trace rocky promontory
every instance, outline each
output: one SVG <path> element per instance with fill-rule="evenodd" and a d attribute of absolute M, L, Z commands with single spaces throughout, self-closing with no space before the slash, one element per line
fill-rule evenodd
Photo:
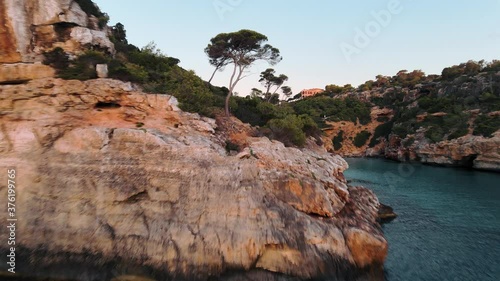
<path fill-rule="evenodd" d="M 320 147 L 300 149 L 285 147 L 282 143 L 241 134 L 237 137 L 247 145 L 237 154 L 228 153 L 225 147 L 227 129 L 217 125 L 215 120 L 180 111 L 174 98 L 167 95 L 145 94 L 131 84 L 109 79 L 82 81 L 47 78 L 20 84 L 0 86 L 0 166 L 2 170 L 15 169 L 17 177 L 16 187 L 18 272 L 28 276 L 84 280 L 108 280 L 119 275 L 135 275 L 160 280 L 241 280 L 245 278 L 264 280 L 297 280 L 328 277 L 337 280 L 355 280 L 367 275 L 379 277 L 387 251 L 387 243 L 377 222 L 379 203 L 373 192 L 361 187 L 348 187 L 342 173 L 348 166 L 342 158 L 330 154 Z M 7 173 L 0 175 L 2 195 L 6 192 Z M 234 128 L 246 127 L 234 119 L 230 122 Z M 6 241 L 8 233 L 1 231 L 0 240 Z M 1 269 L 6 271 L 6 264 L 2 262 Z"/>
<path fill-rule="evenodd" d="M 305 149 L 286 147 L 280 142 L 256 136 L 251 127 L 234 118 L 221 117 L 213 119 L 180 110 L 177 99 L 167 94 L 147 94 L 136 84 L 111 79 L 65 80 L 54 78 L 59 74 L 51 63 L 43 64 L 51 51 L 64 57 L 52 60 L 63 70 L 90 51 L 111 61 L 115 56 L 115 47 L 109 38 L 110 30 L 106 25 L 107 15 L 90 1 L 49 0 L 0 0 L 0 169 L 1 203 L 6 206 L 8 188 L 15 190 L 15 245 L 0 244 L 1 252 L 15 252 L 15 276 L 9 272 L 11 265 L 0 262 L 0 277 L 45 280 L 300 280 L 317 279 L 352 280 L 382 280 L 384 263 L 388 246 L 377 220 L 380 205 L 374 193 L 365 188 L 348 186 L 342 172 L 349 167 L 341 157 L 332 155 L 310 139 Z M 101 78 L 107 64 L 84 65 L 81 72 L 92 66 Z M 164 65 L 178 74 L 184 73 L 175 60 Z M 15 172 L 15 185 L 8 186 L 8 171 Z M 12 232 L 0 231 L 0 240 L 7 242 Z M 182 93 L 197 97 L 192 87 L 186 87 Z M 154 57 L 168 61 L 167 56 Z M 1 219 L 8 220 L 4 211 Z"/>

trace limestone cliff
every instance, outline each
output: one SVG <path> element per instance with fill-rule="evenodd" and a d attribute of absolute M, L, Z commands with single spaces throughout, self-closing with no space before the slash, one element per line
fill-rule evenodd
<path fill-rule="evenodd" d="M 370 146 L 370 143 L 374 136 L 376 128 L 384 123 L 376 120 L 382 118 L 392 118 L 393 113 L 391 110 L 374 107 L 371 114 L 372 120 L 369 124 L 363 125 L 356 124 L 348 121 L 334 122 L 328 122 L 329 127 L 325 130 L 324 144 L 328 151 L 346 157 L 381 157 L 402 162 L 411 161 L 429 164 L 446 166 L 463 167 L 499 172 L 500 170 L 500 131 L 494 133 L 492 137 L 488 138 L 480 136 L 475 136 L 469 133 L 465 136 L 451 140 L 446 140 L 436 143 L 430 142 L 424 135 L 423 130 L 416 134 L 408 136 L 402 139 L 395 135 L 390 135 L 387 140 L 382 138 L 376 145 Z M 362 131 L 366 131 L 370 133 L 370 137 L 362 147 L 356 147 L 353 143 L 354 138 Z M 341 147 L 336 150 L 333 145 L 332 141 L 340 132 L 342 132 L 343 136 Z"/>
<path fill-rule="evenodd" d="M 317 147 L 313 150 L 288 148 L 279 142 L 239 135 L 247 145 L 239 155 L 229 155 L 224 147 L 225 136 L 214 120 L 183 112 L 177 108 L 175 99 L 166 95 L 153 95 L 142 93 L 130 84 L 108 79 L 69 81 L 50 79 L 33 80 L 25 84 L 0 86 L 0 178 L 1 202 L 5 205 L 7 168 L 15 168 L 17 175 L 17 238 L 18 270 L 23 274 L 44 277 L 83 280 L 107 280 L 120 275 L 136 275 L 161 280 L 295 280 L 329 277 L 338 280 L 355 280 L 369 273 L 372 280 L 377 280 L 387 252 L 387 243 L 376 220 L 379 203 L 372 191 L 359 187 L 348 187 L 342 173 L 348 166 L 343 159 Z M 1 231 L 0 240 L 6 241 L 8 233 Z M 7 264 L 1 263 L 0 269 L 5 270 Z M 233 121 L 234 126 L 244 126 Z"/>
<path fill-rule="evenodd" d="M 500 62 L 495 61 L 488 67 L 484 67 L 482 72 L 460 75 L 454 79 L 435 75 L 422 78 L 421 84 L 408 83 L 405 87 L 393 85 L 401 85 L 401 81 L 397 82 L 405 73 L 401 72 L 391 80 L 393 84 L 374 86 L 369 90 L 348 91 L 331 96 L 342 99 L 349 97 L 362 101 L 373 107 L 371 111 L 371 120 L 365 123 L 344 121 L 336 122 L 327 122 L 324 141 L 328 150 L 343 156 L 354 156 L 383 157 L 400 161 L 416 161 L 428 164 L 465 167 L 498 172 L 500 168 Z M 355 144 L 357 137 L 359 143 Z"/>
<path fill-rule="evenodd" d="M 85 13 L 75 0 L 0 0 L 0 63 L 10 65 L 0 65 L 0 83 L 19 82 L 37 78 L 54 77 L 54 71 L 49 67 L 41 64 L 44 52 L 60 47 L 68 54 L 77 55 L 89 48 L 98 49 L 110 53 L 114 53 L 114 47 L 107 35 L 107 31 L 105 26 L 100 27 L 98 18 L 94 15 Z"/>

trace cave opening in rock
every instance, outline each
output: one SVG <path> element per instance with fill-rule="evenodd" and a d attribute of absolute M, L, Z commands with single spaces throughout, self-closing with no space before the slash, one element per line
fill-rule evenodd
<path fill-rule="evenodd" d="M 466 156 L 461 159 L 460 161 L 460 165 L 466 168 L 473 168 L 474 166 L 474 162 L 478 156 L 477 154 L 473 154 L 473 155 Z"/>
<path fill-rule="evenodd" d="M 115 102 L 98 102 L 95 106 L 96 109 L 107 109 L 120 108 L 121 106 L 121 105 Z"/>

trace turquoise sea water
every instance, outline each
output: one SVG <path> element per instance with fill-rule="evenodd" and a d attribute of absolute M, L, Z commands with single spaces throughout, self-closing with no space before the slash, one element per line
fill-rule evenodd
<path fill-rule="evenodd" d="M 381 159 L 347 159 L 351 168 L 345 172 L 346 178 L 351 181 L 351 185 L 362 185 L 375 191 L 381 202 L 393 207 L 398 216 L 394 221 L 383 226 L 384 232 L 389 243 L 389 252 L 386 262 L 386 275 L 388 281 L 452 281 L 500 281 L 500 174 L 459 169 L 428 166 L 417 164 L 403 164 Z"/>

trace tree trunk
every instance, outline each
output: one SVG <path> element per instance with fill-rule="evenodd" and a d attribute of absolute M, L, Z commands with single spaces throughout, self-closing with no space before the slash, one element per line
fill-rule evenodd
<path fill-rule="evenodd" d="M 235 64 L 232 75 L 231 76 L 229 86 L 229 91 L 227 97 L 226 95 L 225 104 L 225 111 L 226 117 L 230 117 L 229 106 L 230 97 L 231 97 L 233 92 L 234 86 L 235 83 L 233 83 L 234 79 L 237 69 L 237 65 L 235 62 Z"/>
<path fill-rule="evenodd" d="M 220 67 L 216 67 L 209 80 L 208 82 L 210 85 L 213 78 L 214 78 L 215 74 L 219 68 Z"/>
<path fill-rule="evenodd" d="M 232 94 L 231 90 L 226 97 L 225 104 L 225 111 L 226 117 L 230 117 L 229 106 L 229 104 L 230 98 Z"/>

